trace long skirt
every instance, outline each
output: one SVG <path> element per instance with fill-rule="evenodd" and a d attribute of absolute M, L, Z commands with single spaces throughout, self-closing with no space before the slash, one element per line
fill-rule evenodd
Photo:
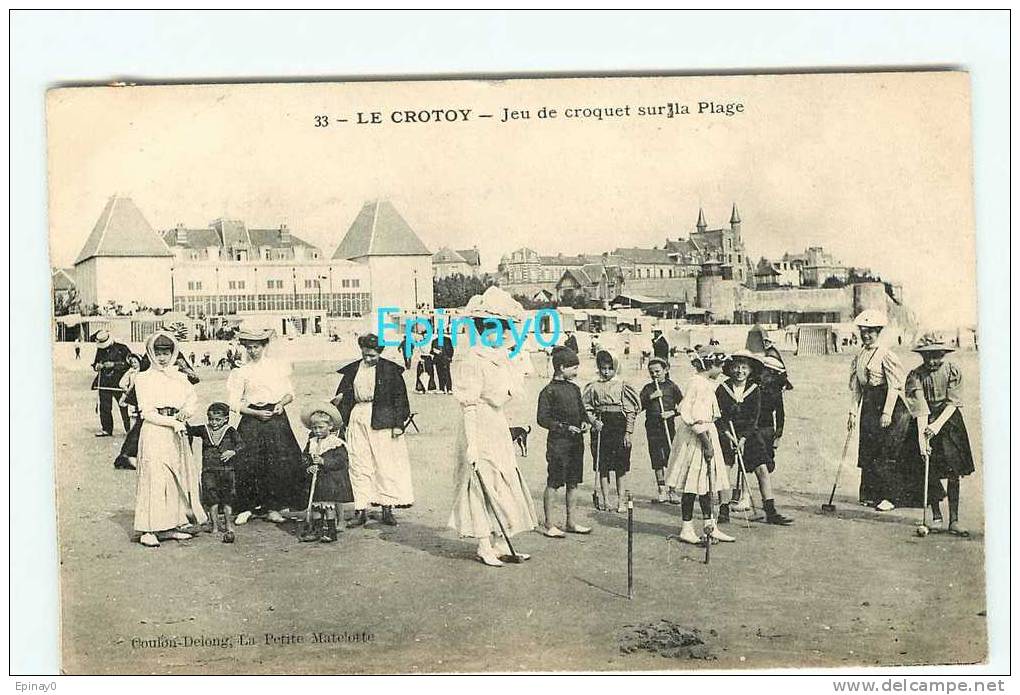
<path fill-rule="evenodd" d="M 194 521 L 202 524 L 208 519 L 200 503 L 200 473 L 187 443 L 186 436 L 179 434 L 169 427 L 143 422 L 140 432 L 138 447 L 137 474 L 134 528 L 141 533 L 167 531 Z"/>
<path fill-rule="evenodd" d="M 393 438 L 390 429 L 374 430 L 371 425 L 372 403 L 355 403 L 347 428 L 347 439 L 349 454 L 349 473 L 353 494 L 355 509 L 364 511 L 369 505 L 378 506 L 410 507 L 414 501 L 413 488 L 409 458 L 404 435 Z"/>
<path fill-rule="evenodd" d="M 859 429 L 860 433 L 858 463 L 861 473 L 859 501 L 874 504 L 886 499 L 899 506 L 920 506 L 922 502 L 923 469 L 918 470 L 915 462 L 904 460 L 903 453 L 904 444 L 911 417 L 902 399 L 897 399 L 890 427 L 882 428 L 880 421 L 886 398 L 887 386 L 865 386 L 861 405 Z"/>
<path fill-rule="evenodd" d="M 626 417 L 623 413 L 608 412 L 598 415 L 604 425 L 599 433 L 593 430 L 590 434 L 590 446 L 593 462 L 593 468 L 603 477 L 607 477 L 610 471 L 623 475 L 629 472 L 630 466 L 631 448 L 624 446 L 624 437 L 626 433 Z"/>
<path fill-rule="evenodd" d="M 501 409 L 482 403 L 476 406 L 477 428 L 479 434 L 476 475 L 467 454 L 467 441 L 461 417 L 457 443 L 457 464 L 455 474 L 455 494 L 453 507 L 447 525 L 458 532 L 461 537 L 484 538 L 500 533 L 499 522 L 510 536 L 533 529 L 538 523 L 531 493 L 518 466 L 511 440 L 504 435 L 509 425 Z M 484 483 L 484 493 L 479 481 L 479 475 Z"/>
<path fill-rule="evenodd" d="M 938 502 L 946 496 L 945 490 L 941 483 L 942 479 L 965 477 L 976 471 L 967 431 L 962 414 L 958 409 L 948 420 L 937 435 L 931 441 L 931 453 L 929 459 L 928 497 L 929 503 Z M 924 462 L 918 447 L 918 436 L 916 420 L 911 419 L 904 448 L 904 459 L 917 469 L 923 471 Z M 941 412 L 943 407 L 931 407 L 932 411 L 930 421 L 935 419 Z"/>
<path fill-rule="evenodd" d="M 237 455 L 244 458 L 236 465 L 237 475 L 237 510 L 253 510 L 260 508 L 264 511 L 303 508 L 308 500 L 301 495 L 305 483 L 301 449 L 296 439 L 285 412 L 266 421 L 247 415 L 242 415 L 237 430 L 239 436 L 244 443 L 244 449 Z"/>
<path fill-rule="evenodd" d="M 717 431 L 713 425 L 707 432 L 711 438 L 713 451 L 712 466 L 707 465 L 703 454 L 701 438 L 688 426 L 682 424 L 678 427 L 666 475 L 666 485 L 681 492 L 702 495 L 710 493 L 708 476 L 711 468 L 712 477 L 711 486 L 715 493 L 729 489 L 729 481 Z"/>

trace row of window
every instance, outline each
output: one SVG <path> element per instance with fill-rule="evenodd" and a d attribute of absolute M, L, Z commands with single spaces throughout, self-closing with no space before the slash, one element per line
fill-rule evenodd
<path fill-rule="evenodd" d="M 184 312 L 191 316 L 204 316 L 230 314 L 246 311 L 274 311 L 303 310 L 326 311 L 329 316 L 346 317 L 359 317 L 370 312 L 371 308 L 370 292 L 346 292 L 325 294 L 315 293 L 289 294 L 281 295 L 272 294 L 244 295 L 206 295 L 174 297 L 174 310 Z"/>
<path fill-rule="evenodd" d="M 345 279 L 341 280 L 341 287 L 347 289 L 354 289 L 360 287 L 360 279 Z M 242 290 L 246 288 L 246 281 L 242 280 L 230 280 L 228 283 L 228 289 L 235 290 Z M 284 280 L 266 280 L 266 285 L 267 289 L 284 289 Z M 203 281 L 187 281 L 187 289 L 190 291 L 201 291 L 203 288 Z M 321 286 L 320 280 L 310 279 L 306 279 L 303 286 L 307 289 L 319 289 Z"/>
<path fill-rule="evenodd" d="M 266 248 L 262 251 L 261 259 L 266 260 L 291 260 L 295 258 L 294 250 L 288 249 L 277 250 Z M 209 259 L 209 252 L 203 248 L 198 250 L 191 250 L 187 252 L 187 259 L 196 261 Z M 245 250 L 237 250 L 233 254 L 235 260 L 240 261 L 248 261 L 248 252 Z M 309 250 L 305 253 L 309 259 L 317 259 L 321 256 L 317 250 Z M 217 258 L 220 254 L 217 250 Z"/>

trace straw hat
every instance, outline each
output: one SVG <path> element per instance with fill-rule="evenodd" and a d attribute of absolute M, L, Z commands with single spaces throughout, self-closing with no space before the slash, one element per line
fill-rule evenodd
<path fill-rule="evenodd" d="M 782 362 L 777 358 L 770 356 L 765 356 L 761 358 L 762 365 L 769 369 L 779 373 L 785 373 L 786 370 Z"/>
<path fill-rule="evenodd" d="M 870 309 L 861 312 L 853 321 L 859 328 L 872 328 L 876 327 L 881 328 L 886 326 L 888 322 L 887 316 L 884 313 L 877 310 Z"/>
<path fill-rule="evenodd" d="M 311 427 L 311 419 L 314 414 L 321 412 L 326 414 L 332 419 L 334 427 L 342 425 L 343 421 L 340 413 L 336 407 L 331 403 L 327 401 L 315 401 L 303 406 L 301 413 L 301 421 L 307 427 Z"/>
<path fill-rule="evenodd" d="M 236 335 L 238 342 L 269 342 L 275 332 L 271 329 L 262 329 L 258 330 L 250 329 L 240 329 Z"/>
<path fill-rule="evenodd" d="M 108 331 L 104 330 L 99 330 L 95 335 L 95 340 L 98 348 L 109 348 L 114 342 Z"/>
<path fill-rule="evenodd" d="M 929 332 L 922 335 L 913 349 L 913 351 L 918 353 L 933 352 L 946 353 L 955 351 L 955 348 L 947 344 L 944 339 L 940 334 L 933 332 Z"/>

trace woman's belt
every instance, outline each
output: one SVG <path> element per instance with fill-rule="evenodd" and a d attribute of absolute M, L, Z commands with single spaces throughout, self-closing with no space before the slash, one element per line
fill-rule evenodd
<path fill-rule="evenodd" d="M 248 404 L 248 408 L 250 409 L 268 411 L 272 411 L 276 408 L 277 404 L 275 403 L 270 403 L 268 404 Z"/>
<path fill-rule="evenodd" d="M 355 398 L 355 404 L 372 404 L 374 399 L 363 400 Z"/>
<path fill-rule="evenodd" d="M 179 412 L 179 408 L 169 407 L 162 407 L 156 409 L 158 414 L 171 417 L 176 416 Z"/>
<path fill-rule="evenodd" d="M 607 405 L 596 406 L 596 412 L 600 414 L 605 413 L 623 413 L 624 411 L 622 405 L 609 404 Z"/>

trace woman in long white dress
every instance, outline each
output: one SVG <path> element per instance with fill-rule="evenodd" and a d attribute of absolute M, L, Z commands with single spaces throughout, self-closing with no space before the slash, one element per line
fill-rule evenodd
<path fill-rule="evenodd" d="M 134 528 L 140 535 L 140 543 L 149 547 L 159 547 L 160 539 L 185 540 L 193 536 L 178 529 L 189 522 L 204 523 L 207 517 L 200 503 L 199 490 L 200 471 L 194 460 L 186 437 L 185 420 L 194 413 L 197 403 L 196 392 L 186 376 L 177 369 L 178 346 L 176 341 L 169 333 L 157 332 L 148 339 L 145 348 L 151 364 L 149 369 L 138 374 L 135 380 L 135 390 L 142 423 L 138 445 L 136 498 Z"/>
<path fill-rule="evenodd" d="M 454 363 L 454 394 L 462 408 L 457 444 L 456 492 L 448 525 L 463 537 L 477 540 L 477 559 L 487 565 L 497 567 L 510 557 L 510 550 L 500 531 L 500 522 L 509 537 L 532 529 L 538 524 L 532 496 L 517 463 L 513 445 L 507 434 L 509 425 L 503 410 L 513 396 L 521 391 L 523 385 L 519 370 L 509 359 L 508 350 L 512 343 L 505 340 L 497 345 L 486 345 L 488 337 L 494 336 L 494 319 L 499 320 L 505 330 L 507 321 L 521 317 L 523 310 L 520 305 L 502 290 L 491 286 L 484 294 L 473 296 L 465 312 L 475 318 L 477 329 L 485 334 L 472 347 L 458 350 Z M 529 559 L 528 554 L 517 552 L 517 559 Z"/>

